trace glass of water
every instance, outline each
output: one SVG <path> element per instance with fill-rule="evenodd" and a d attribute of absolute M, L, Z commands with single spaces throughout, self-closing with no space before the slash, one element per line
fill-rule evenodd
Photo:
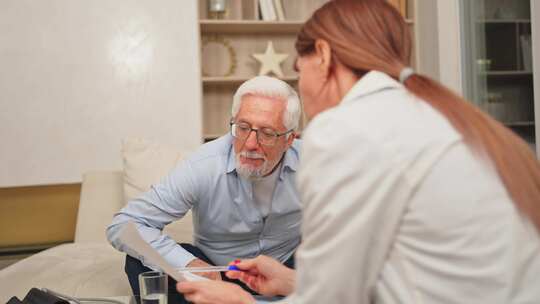
<path fill-rule="evenodd" d="M 150 271 L 139 274 L 139 283 L 141 304 L 167 304 L 167 295 L 168 289 L 167 274 L 161 272 L 155 271 Z"/>

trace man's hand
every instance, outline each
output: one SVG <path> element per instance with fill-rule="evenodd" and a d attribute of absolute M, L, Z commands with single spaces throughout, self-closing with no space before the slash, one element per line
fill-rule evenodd
<path fill-rule="evenodd" d="M 222 281 L 221 277 L 220 272 L 206 272 L 202 273 L 196 273 L 197 275 L 205 277 L 211 280 Z M 188 264 L 187 267 L 207 267 L 212 266 L 200 259 L 195 259 Z"/>
<path fill-rule="evenodd" d="M 295 271 L 288 268 L 272 258 L 265 256 L 258 256 L 257 258 L 244 260 L 239 262 L 230 263 L 234 265 L 242 271 L 227 271 L 226 276 L 232 279 L 238 279 L 246 284 L 251 289 L 262 295 L 269 296 L 274 296 L 278 295 L 287 296 L 293 292 L 295 284 Z"/>
<path fill-rule="evenodd" d="M 231 303 L 232 304 L 250 304 L 255 303 L 255 299 L 252 296 L 237 285 L 226 282 L 209 281 L 189 282 L 185 281 L 177 284 L 177 290 L 184 294 L 185 299 L 193 303 L 200 304 L 212 304 L 216 303 L 225 304 Z"/>

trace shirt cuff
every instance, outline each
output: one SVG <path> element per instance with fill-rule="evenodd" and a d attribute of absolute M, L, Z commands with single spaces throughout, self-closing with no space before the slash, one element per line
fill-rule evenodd
<path fill-rule="evenodd" d="M 192 261 L 197 258 L 195 256 L 183 248 L 179 245 L 177 245 L 169 253 L 164 256 L 164 258 L 169 264 L 175 268 L 185 267 Z"/>

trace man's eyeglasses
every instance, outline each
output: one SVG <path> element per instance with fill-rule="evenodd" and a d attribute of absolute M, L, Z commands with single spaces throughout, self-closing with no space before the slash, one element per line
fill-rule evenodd
<path fill-rule="evenodd" d="M 256 137 L 259 144 L 266 146 L 271 146 L 275 145 L 279 137 L 283 136 L 293 131 L 293 129 L 287 131 L 282 133 L 279 133 L 274 130 L 270 128 L 266 128 L 256 129 L 252 128 L 248 123 L 240 123 L 230 122 L 231 133 L 233 137 L 243 141 L 247 139 L 250 135 L 253 130 L 256 134 Z"/>

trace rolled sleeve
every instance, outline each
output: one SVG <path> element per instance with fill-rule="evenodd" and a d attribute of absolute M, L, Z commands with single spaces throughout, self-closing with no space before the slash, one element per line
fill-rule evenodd
<path fill-rule="evenodd" d="M 142 261 L 145 266 L 156 270 L 156 266 L 144 261 L 143 257 L 123 244 L 119 237 L 122 227 L 128 222 L 134 222 L 142 238 L 147 242 L 174 267 L 184 267 L 195 257 L 183 248 L 172 238 L 162 233 L 163 228 L 173 221 L 181 219 L 191 208 L 196 200 L 196 189 L 193 181 L 194 175 L 188 161 L 184 161 L 172 171 L 157 184 L 152 186 L 150 190 L 139 197 L 128 202 L 128 204 L 115 215 L 111 224 L 107 229 L 107 237 L 112 246 L 119 250 Z"/>

